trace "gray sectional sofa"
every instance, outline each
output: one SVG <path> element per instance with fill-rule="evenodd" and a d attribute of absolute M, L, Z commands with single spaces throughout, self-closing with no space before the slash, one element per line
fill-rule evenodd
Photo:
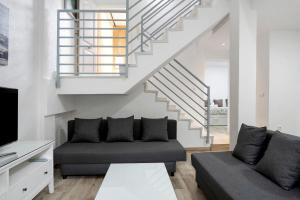
<path fill-rule="evenodd" d="M 232 155 L 232 152 L 211 152 L 207 153 L 200 153 L 192 154 L 192 164 L 196 170 L 196 181 L 209 200 L 300 200 L 300 185 L 289 191 L 283 189 L 272 181 L 255 170 L 255 165 L 250 165 L 243 162 Z M 274 134 L 272 131 L 267 131 L 266 149 L 268 146 L 270 141 Z"/>
<path fill-rule="evenodd" d="M 64 177 L 76 175 L 101 175 L 106 173 L 111 163 L 165 163 L 167 169 L 170 174 L 174 175 L 176 168 L 176 161 L 186 161 L 186 154 L 185 150 L 177 140 L 177 124 L 176 120 L 168 120 L 167 128 L 168 132 L 168 142 L 158 141 L 147 142 L 141 141 L 142 134 L 141 121 L 140 119 L 135 119 L 134 122 L 133 132 L 134 140 L 133 142 L 105 142 L 108 130 L 107 120 L 102 120 L 100 128 L 101 135 L 100 136 L 100 143 L 70 143 L 74 133 L 74 120 L 68 122 L 68 141 L 54 150 L 54 163 L 60 167 L 62 176 Z"/>

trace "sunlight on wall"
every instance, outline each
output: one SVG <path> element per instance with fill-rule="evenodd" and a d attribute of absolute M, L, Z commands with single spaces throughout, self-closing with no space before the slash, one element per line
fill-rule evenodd
<path fill-rule="evenodd" d="M 97 56 L 96 62 L 97 66 L 96 73 L 119 73 L 120 69 L 119 68 L 119 64 L 125 64 L 125 58 L 121 56 L 115 56 L 118 55 L 125 55 L 125 48 L 102 47 L 97 47 L 97 55 L 103 55 L 101 56 Z M 97 38 L 97 46 L 126 46 L 126 40 L 118 38 Z M 96 36 L 97 37 L 126 37 L 126 30 L 98 30 Z M 124 24 L 118 25 L 118 21 L 98 21 L 97 28 L 125 28 Z M 98 13 L 95 19 L 113 19 L 111 13 Z M 112 56 L 102 56 L 104 55 L 114 55 Z"/>

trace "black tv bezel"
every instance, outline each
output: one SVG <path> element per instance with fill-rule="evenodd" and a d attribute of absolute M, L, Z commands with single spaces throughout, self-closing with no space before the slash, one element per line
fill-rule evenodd
<path fill-rule="evenodd" d="M 15 88 L 1 87 L 0 88 L 0 93 L 1 91 L 2 90 L 13 93 L 17 95 L 17 111 L 16 126 L 17 126 L 16 128 L 17 132 L 16 139 L 13 140 L 3 144 L 0 143 L 0 148 L 12 143 L 18 141 L 19 135 L 18 129 L 19 121 L 19 116 L 18 118 L 19 110 L 19 106 L 18 108 L 19 100 L 19 90 Z"/>

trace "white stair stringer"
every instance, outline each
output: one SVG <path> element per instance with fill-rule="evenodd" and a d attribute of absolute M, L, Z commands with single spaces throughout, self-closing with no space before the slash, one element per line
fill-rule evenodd
<path fill-rule="evenodd" d="M 166 31 L 166 39 L 162 41 L 151 41 L 151 52 L 136 53 L 136 67 L 128 67 L 128 77 L 106 77 L 108 78 L 100 77 L 67 77 L 61 79 L 60 88 L 56 89 L 58 94 L 126 94 L 136 85 L 144 82 L 163 66 L 166 64 L 191 43 L 200 36 L 210 30 L 224 18 L 228 15 L 229 11 L 228 6 L 222 3 L 217 3 L 214 7 L 206 8 L 196 6 L 197 14 L 195 17 L 190 17 L 182 18 L 182 31 L 178 30 Z M 217 2 L 223 2 L 226 0 L 220 0 Z"/>
<path fill-rule="evenodd" d="M 185 126 L 178 126 L 178 133 L 187 132 L 188 129 L 188 134 L 182 135 L 178 134 L 178 139 L 182 142 L 183 140 L 183 142 L 188 140 L 187 144 L 189 144 L 189 147 L 210 147 L 213 143 L 213 136 L 209 136 L 209 142 L 207 145 L 206 141 L 207 135 L 206 137 L 206 132 L 204 128 L 198 125 L 194 125 L 195 120 L 192 119 L 182 110 L 174 103 L 166 97 L 163 97 L 163 95 L 153 87 L 151 87 L 149 83 L 146 82 L 144 88 L 144 92 L 154 94 L 154 96 L 156 103 L 164 103 L 166 104 L 167 112 L 172 113 L 177 113 L 177 121 L 180 123 L 184 123 L 187 125 Z M 199 145 L 199 138 L 201 139 Z"/>

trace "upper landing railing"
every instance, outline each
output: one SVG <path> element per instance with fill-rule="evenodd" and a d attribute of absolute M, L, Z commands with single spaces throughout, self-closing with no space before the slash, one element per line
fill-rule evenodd
<path fill-rule="evenodd" d="M 196 5 L 200 4 L 200 0 L 155 0 L 151 1 L 147 0 L 127 0 L 124 9 L 78 10 L 58 10 L 57 15 L 57 86 L 59 87 L 60 77 L 72 77 L 76 76 L 85 77 L 113 77 L 128 76 L 128 68 L 136 63 L 134 53 L 151 50 L 151 40 L 158 40 L 163 38 L 167 30 L 177 25 L 181 18 L 190 14 Z"/>

